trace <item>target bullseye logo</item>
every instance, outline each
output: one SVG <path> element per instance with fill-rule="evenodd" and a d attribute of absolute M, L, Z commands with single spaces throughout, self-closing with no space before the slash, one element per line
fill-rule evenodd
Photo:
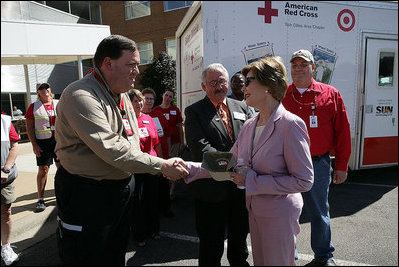
<path fill-rule="evenodd" d="M 338 27 L 339 25 L 340 29 L 346 32 L 352 30 L 355 25 L 355 17 L 352 11 L 348 9 L 344 9 L 338 14 L 337 19 Z"/>

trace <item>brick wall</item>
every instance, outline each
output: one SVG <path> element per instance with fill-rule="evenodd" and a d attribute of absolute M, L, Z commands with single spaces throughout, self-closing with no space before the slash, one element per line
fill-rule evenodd
<path fill-rule="evenodd" d="M 102 21 L 104 25 L 109 25 L 110 27 L 111 34 L 117 34 L 125 36 L 135 41 L 136 43 L 147 42 L 151 41 L 153 44 L 153 49 L 154 57 L 156 57 L 160 51 L 166 51 L 165 38 L 175 38 L 175 33 L 180 23 L 188 9 L 188 7 L 170 11 L 164 13 L 163 1 L 151 1 L 151 15 L 143 17 L 127 20 L 125 20 L 125 16 L 124 1 L 101 1 Z M 140 73 L 144 70 L 146 66 L 140 66 Z M 140 86 L 138 83 L 137 85 L 138 89 Z"/>

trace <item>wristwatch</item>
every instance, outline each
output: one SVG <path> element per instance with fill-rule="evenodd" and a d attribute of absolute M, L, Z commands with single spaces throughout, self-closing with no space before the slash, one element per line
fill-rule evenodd
<path fill-rule="evenodd" d="M 8 174 L 10 173 L 10 170 L 9 169 L 5 169 L 4 166 L 1 170 L 5 173 Z"/>

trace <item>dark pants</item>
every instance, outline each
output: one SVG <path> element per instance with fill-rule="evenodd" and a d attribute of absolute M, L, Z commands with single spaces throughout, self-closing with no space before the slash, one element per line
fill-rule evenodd
<path fill-rule="evenodd" d="M 129 177 L 121 180 L 106 180 L 98 181 L 70 174 L 61 165 L 57 172 L 55 178 L 55 193 L 57 202 L 58 216 L 64 224 L 59 223 L 57 230 L 57 240 L 60 257 L 64 265 L 114 265 L 125 266 L 125 255 L 129 239 L 130 214 L 132 202 L 132 195 L 134 188 L 134 178 Z M 77 230 L 71 230 L 69 225 L 82 227 L 81 231 Z"/>
<path fill-rule="evenodd" d="M 168 179 L 162 176 L 158 176 L 159 186 L 159 209 L 161 213 L 163 213 L 167 212 L 172 209 L 171 208 L 170 191 L 170 183 Z"/>
<path fill-rule="evenodd" d="M 160 226 L 160 221 L 158 199 L 159 194 L 158 189 L 158 176 L 153 175 L 149 174 L 135 174 L 136 181 L 136 185 L 134 193 L 134 201 L 133 208 L 131 213 L 132 217 L 132 224 L 131 228 L 133 239 L 139 242 L 143 242 L 146 238 L 154 234 L 159 234 Z"/>
<path fill-rule="evenodd" d="M 213 203 L 195 199 L 196 225 L 197 233 L 200 239 L 199 258 L 199 266 L 221 266 L 221 260 L 224 250 L 224 239 L 227 232 L 227 257 L 231 266 L 250 266 L 246 260 L 248 256 L 248 252 L 246 240 L 249 230 L 248 217 L 248 213 L 245 206 L 245 190 L 241 190 L 236 188 L 232 188 L 227 199 L 221 202 Z"/>

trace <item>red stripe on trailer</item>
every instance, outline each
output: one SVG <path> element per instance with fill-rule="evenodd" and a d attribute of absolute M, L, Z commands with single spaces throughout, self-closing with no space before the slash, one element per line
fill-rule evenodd
<path fill-rule="evenodd" d="M 390 137 L 384 137 L 366 138 L 364 139 L 363 160 L 363 165 L 369 165 L 389 163 L 398 163 L 398 136 L 394 136 Z"/>

